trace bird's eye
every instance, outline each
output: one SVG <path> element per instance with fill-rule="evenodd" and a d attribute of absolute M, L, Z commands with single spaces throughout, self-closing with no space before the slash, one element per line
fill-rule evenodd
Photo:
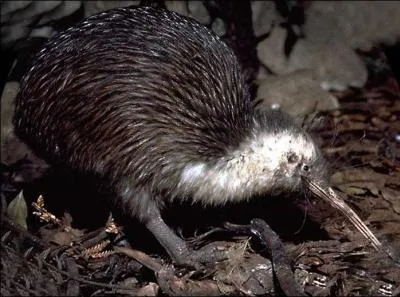
<path fill-rule="evenodd" d="M 290 163 L 294 163 L 298 162 L 299 158 L 298 157 L 295 153 L 290 153 L 292 154 L 289 154 L 288 158 L 288 162 Z"/>
<path fill-rule="evenodd" d="M 303 165 L 303 170 L 305 171 L 309 171 L 309 169 L 310 169 L 308 165 Z"/>

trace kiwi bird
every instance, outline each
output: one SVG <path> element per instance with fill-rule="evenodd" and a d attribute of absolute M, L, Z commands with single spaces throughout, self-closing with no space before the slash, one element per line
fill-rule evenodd
<path fill-rule="evenodd" d="M 206 205 L 219 205 L 249 199 L 256 195 L 274 195 L 298 190 L 307 187 L 315 190 L 318 181 L 326 179 L 326 164 L 315 141 L 285 113 L 274 110 L 261 112 L 254 109 L 239 63 L 232 49 L 206 27 L 191 19 L 169 11 L 147 7 L 115 9 L 92 16 L 51 38 L 36 55 L 21 82 L 17 97 L 14 121 L 16 133 L 42 157 L 51 164 L 66 167 L 80 173 L 98 177 L 112 192 L 112 202 L 123 211 L 142 222 L 178 264 L 198 260 L 187 243 L 175 234 L 162 218 L 163 205 L 169 200 L 189 200 Z"/>

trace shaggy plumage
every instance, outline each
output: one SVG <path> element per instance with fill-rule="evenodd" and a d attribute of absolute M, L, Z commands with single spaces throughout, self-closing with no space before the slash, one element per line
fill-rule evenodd
<path fill-rule="evenodd" d="M 115 9 L 91 17 L 50 39 L 39 52 L 21 83 L 21 89 L 17 97 L 14 122 L 17 134 L 50 163 L 65 166 L 75 171 L 100 177 L 115 194 L 115 203 L 143 221 L 168 249 L 167 236 L 157 234 L 160 221 L 150 222 L 157 217 L 165 199 L 191 199 L 206 204 L 220 204 L 247 199 L 256 194 L 273 194 L 298 188 L 303 174 L 324 174 L 324 167 L 317 147 L 308 134 L 294 124 L 288 116 L 278 111 L 260 113 L 254 112 L 235 53 L 218 36 L 193 20 L 169 11 L 147 8 L 125 8 Z"/>

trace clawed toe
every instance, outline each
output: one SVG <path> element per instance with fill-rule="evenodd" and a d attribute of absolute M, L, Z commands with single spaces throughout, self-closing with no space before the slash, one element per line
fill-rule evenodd
<path fill-rule="evenodd" d="M 217 242 L 213 242 L 196 250 L 191 250 L 189 247 L 187 253 L 178 255 L 175 260 L 175 263 L 180 266 L 184 266 L 193 268 L 197 271 L 205 270 L 208 268 L 214 267 L 216 263 L 223 261 L 227 259 L 227 252 L 225 248 L 220 246 Z"/>

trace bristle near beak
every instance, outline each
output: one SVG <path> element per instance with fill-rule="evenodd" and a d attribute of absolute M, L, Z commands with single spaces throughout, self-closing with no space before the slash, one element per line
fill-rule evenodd
<path fill-rule="evenodd" d="M 377 251 L 383 251 L 382 245 L 380 242 L 371 231 L 359 217 L 338 195 L 334 190 L 323 181 L 319 181 L 317 182 L 312 180 L 307 177 L 303 176 L 302 179 L 306 186 L 312 193 L 318 197 L 323 199 L 331 205 L 337 209 L 360 231 L 362 235 L 366 237 Z"/>

